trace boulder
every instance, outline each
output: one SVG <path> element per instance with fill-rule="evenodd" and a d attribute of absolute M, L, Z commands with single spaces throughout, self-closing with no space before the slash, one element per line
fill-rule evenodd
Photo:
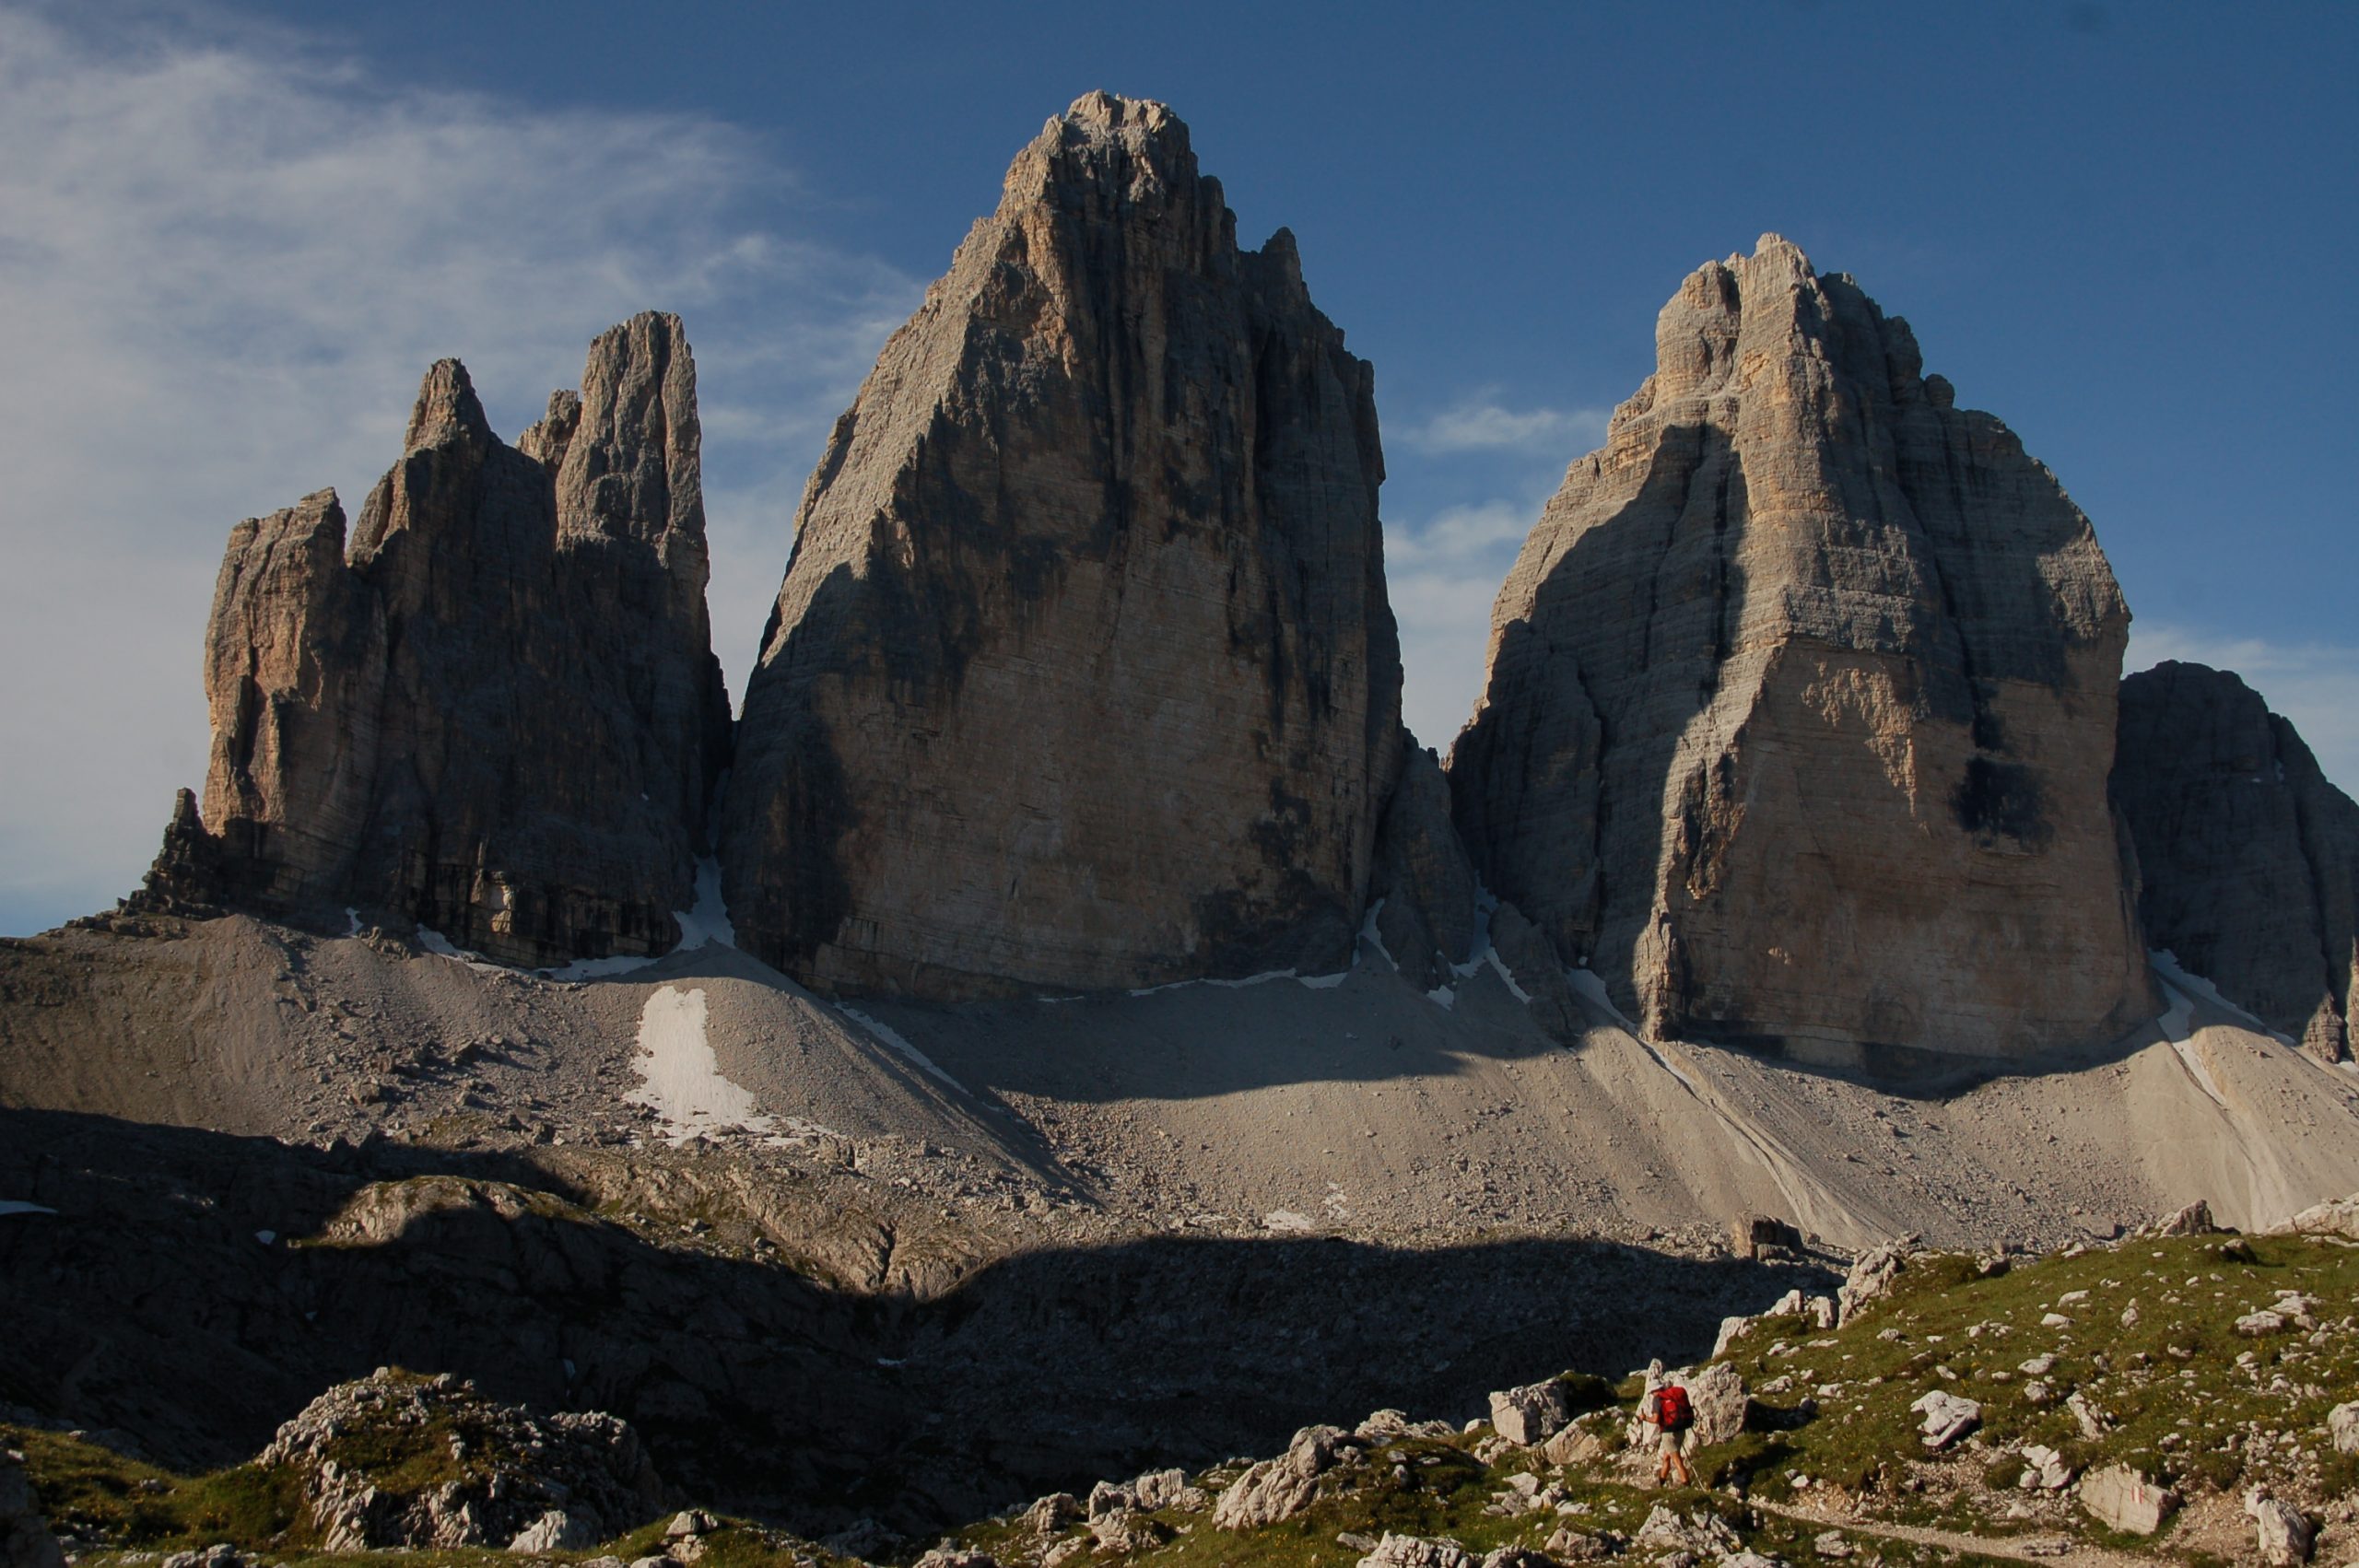
<path fill-rule="evenodd" d="M 1317 1496 L 1319 1478 L 1357 1449 L 1358 1440 L 1332 1426 L 1311 1426 L 1297 1432 L 1285 1457 L 1252 1465 L 1219 1496 L 1211 1519 L 1215 1527 L 1231 1530 L 1245 1530 L 1273 1524 L 1298 1513 Z"/>
<path fill-rule="evenodd" d="M 1387 1530 L 1374 1550 L 1359 1560 L 1357 1568 L 1478 1568 L 1478 1561 L 1455 1540 L 1444 1539 L 1431 1539 L 1411 1536 L 1397 1536 Z"/>
<path fill-rule="evenodd" d="M 1749 1403 L 1748 1392 L 1742 1375 L 1731 1363 L 1719 1362 L 1682 1380 L 1689 1394 L 1694 1417 L 1693 1442 L 1699 1446 L 1731 1441 L 1744 1429 Z"/>
<path fill-rule="evenodd" d="M 2142 881 L 2140 908 L 2150 945 L 2169 951 L 2186 971 L 2212 981 L 2223 997 L 2330 1062 L 2348 1057 L 2350 1012 L 2359 1000 L 2353 956 L 2359 945 L 2359 806 L 2327 779 L 2297 731 L 2233 673 L 2168 661 L 2122 682 L 2112 792 L 2134 838 Z"/>
<path fill-rule="evenodd" d="M 182 798 L 140 904 L 238 907 L 344 925 L 346 907 L 429 929 L 457 947 L 526 965 L 666 951 L 680 939 L 674 912 L 692 907 L 710 795 L 728 756 L 730 705 L 710 645 L 694 366 L 677 318 L 649 313 L 611 330 L 592 344 L 580 394 L 562 392 L 513 448 L 496 438 L 463 365 L 439 361 L 422 384 L 400 461 L 371 491 L 347 542 L 346 512 L 332 490 L 232 530 L 207 626 L 204 674 L 214 734 L 203 803 Z"/>
<path fill-rule="evenodd" d="M 739 942 L 816 987 L 942 999 L 1121 988 L 1347 965 L 1363 922 L 1379 821 L 1402 764 L 1398 640 L 1383 582 L 1373 374 L 1310 301 L 1293 237 L 1281 229 L 1258 252 L 1241 250 L 1218 183 L 1200 174 L 1186 126 L 1163 104 L 1093 93 L 1050 121 L 1009 169 L 997 211 L 976 226 L 918 311 L 888 342 L 807 486 L 776 613 L 749 685 L 722 823 L 723 886 Z M 1456 919 L 1438 896 L 1427 919 Z"/>
<path fill-rule="evenodd" d="M 515 1535 L 506 1548 L 512 1553 L 547 1553 L 581 1550 L 597 1543 L 600 1537 L 597 1525 L 588 1518 L 565 1510 L 549 1510 Z"/>
<path fill-rule="evenodd" d="M 2198 1199 L 2171 1213 L 2158 1217 L 2139 1229 L 2138 1235 L 2148 1237 L 2164 1237 L 2219 1234 L 2220 1228 L 2213 1220 L 2206 1199 Z"/>
<path fill-rule="evenodd" d="M 2359 1455 L 2359 1400 L 2339 1404 L 2329 1412 L 2328 1424 L 2332 1445 L 2338 1452 Z"/>
<path fill-rule="evenodd" d="M 1920 1396 L 1909 1408 L 1922 1414 L 1920 1443 L 1928 1451 L 1940 1452 L 1949 1447 L 1981 1423 L 1981 1406 L 1975 1400 L 1937 1389 Z"/>
<path fill-rule="evenodd" d="M 1461 836 L 1485 886 L 1522 909 L 1571 964 L 1586 964 L 1646 1036 L 1771 1045 L 1813 1059 L 1854 1063 L 1883 1045 L 1978 1056 L 2027 1056 L 2059 1045 L 2110 1039 L 2158 1010 L 2137 924 L 2133 863 L 2105 792 L 2128 611 L 2087 519 L 1998 419 L 1958 408 L 1946 380 L 1924 375 L 1913 334 L 1841 275 L 1818 275 L 1796 247 L 1767 235 L 1755 252 L 1694 273 L 1657 322 L 1657 371 L 1614 414 L 1604 448 L 1574 462 L 1495 603 L 1485 695 L 1449 758 Z"/>
<path fill-rule="evenodd" d="M 2061 1491 L 2071 1483 L 2075 1471 L 2057 1450 L 2041 1445 L 2032 1444 L 2025 1446 L 2021 1454 L 2026 1467 L 2016 1483 L 2020 1489 L 2029 1490 Z"/>
<path fill-rule="evenodd" d="M 1725 1522 L 1713 1514 L 1698 1510 L 1682 1515 L 1665 1504 L 1655 1504 L 1632 1540 L 1638 1549 L 1659 1551 L 1686 1551 L 1715 1560 L 1742 1550 L 1742 1541 Z"/>
<path fill-rule="evenodd" d="M 2317 1529 L 2301 1510 L 2258 1489 L 2247 1494 L 2243 1506 L 2256 1526 L 2258 1561 L 2273 1568 L 2298 1568 L 2312 1559 Z"/>
<path fill-rule="evenodd" d="M 2179 1505 L 2178 1494 L 2139 1471 L 2118 1465 L 2110 1465 L 2085 1474 L 2079 1482 L 2078 1496 L 2084 1510 L 2107 1527 L 2130 1534 L 2152 1536 Z"/>
<path fill-rule="evenodd" d="M 1839 1318 L 1848 1323 L 1860 1308 L 1886 1294 L 1898 1275 L 1906 1270 L 1907 1258 L 1919 1249 L 1920 1237 L 1913 1235 L 1871 1248 L 1855 1258 L 1837 1296 Z"/>
<path fill-rule="evenodd" d="M 1756 1213 L 1739 1217 L 1731 1225 L 1733 1249 L 1739 1257 L 1758 1260 L 1766 1251 L 1775 1255 L 1801 1254 L 1804 1244 L 1800 1229 L 1788 1223 L 1768 1215 Z"/>
<path fill-rule="evenodd" d="M 1543 1443 L 1563 1427 L 1570 1418 L 1570 1407 L 1563 1384 L 1552 1380 L 1490 1393 L 1488 1402 L 1492 1424 L 1499 1435 L 1520 1446 Z"/>
<path fill-rule="evenodd" d="M 2272 1228 L 2271 1234 L 2331 1235 L 2359 1242 L 2359 1193 L 2342 1199 L 2329 1200 L 2302 1211 L 2282 1224 Z"/>
<path fill-rule="evenodd" d="M 0 1447 L 0 1568 L 64 1568 L 63 1552 L 40 1511 L 22 1453 Z"/>

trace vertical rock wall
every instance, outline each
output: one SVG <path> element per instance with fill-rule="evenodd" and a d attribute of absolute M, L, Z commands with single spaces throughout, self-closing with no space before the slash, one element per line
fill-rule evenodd
<path fill-rule="evenodd" d="M 2359 806 L 2326 779 L 2300 736 L 2235 674 L 2195 664 L 2166 662 L 2123 681 L 2112 791 L 2135 839 L 2143 883 L 2141 908 L 2149 942 L 2171 951 L 2185 968 L 2213 982 L 2222 994 L 2330 1062 L 2346 1058 L 2354 990 L 2354 945 L 2359 943 Z"/>
<path fill-rule="evenodd" d="M 288 913 L 329 914 L 345 905 L 415 920 L 493 956 L 524 964 L 662 950 L 678 939 L 672 911 L 688 907 L 710 792 L 729 743 L 727 698 L 710 646 L 693 363 L 677 319 L 648 313 L 593 343 L 580 395 L 563 392 L 513 449 L 494 436 L 462 365 L 446 359 L 428 371 L 410 422 L 403 458 L 373 488 L 352 532 L 332 491 L 234 529 L 217 583 L 204 665 L 215 737 L 201 815 L 182 802 L 150 883 L 158 893 Z"/>
<path fill-rule="evenodd" d="M 839 421 L 798 514 L 795 549 L 748 693 L 723 825 L 724 883 L 740 942 L 824 987 L 945 998 L 1040 988 L 1112 988 L 1346 962 L 1366 895 L 1376 827 L 1402 749 L 1397 638 L 1384 591 L 1376 492 L 1383 472 L 1368 369 L 1309 299 L 1290 235 L 1242 252 L 1216 181 L 1199 176 L 1185 126 L 1162 105 L 1093 94 L 1051 122 L 1011 167 L 997 212 L 979 223 Z"/>
<path fill-rule="evenodd" d="M 1842 276 L 1817 276 L 1798 249 L 1768 236 L 1753 255 L 1699 268 L 1660 317 L 1657 371 L 1614 416 L 1606 447 L 1572 464 L 1496 601 L 1486 694 L 1449 762 L 1458 820 L 1480 872 L 1652 1033 L 1761 1043 L 1844 1060 L 1874 1045 L 2002 1057 L 2117 1034 L 2154 1009 L 2134 908 L 2134 874 L 2105 795 L 2127 611 L 2087 520 L 1996 418 L 1955 408 L 1946 381 L 1924 375 L 1912 334 Z"/>

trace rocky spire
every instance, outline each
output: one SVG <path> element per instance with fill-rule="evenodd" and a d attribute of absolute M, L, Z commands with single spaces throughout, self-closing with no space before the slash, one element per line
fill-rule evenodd
<path fill-rule="evenodd" d="M 205 677 L 215 738 L 200 820 L 182 806 L 150 883 L 157 895 L 300 915 L 350 907 L 432 927 L 463 945 L 521 963 L 663 950 L 678 938 L 671 912 L 689 906 L 710 790 L 727 752 L 727 699 L 710 648 L 692 362 L 677 319 L 649 313 L 593 343 L 581 394 L 560 393 L 517 450 L 498 441 L 460 362 L 443 359 L 428 371 L 411 418 L 404 458 L 373 488 L 347 543 L 345 513 L 331 491 L 232 530 L 207 633 Z"/>
<path fill-rule="evenodd" d="M 1817 275 L 1799 249 L 1771 235 L 1753 253 L 1697 269 L 1660 315 L 1657 370 L 1613 416 L 1606 447 L 1575 462 L 1525 545 L 1495 606 L 1486 693 L 1450 760 L 1457 816 L 1479 871 L 1652 1034 L 1767 1043 L 1852 1059 L 1869 1045 L 2001 1056 L 2115 1035 L 2154 1008 L 2134 915 L 2135 887 L 2105 793 L 2127 610 L 2087 520 L 1998 419 L 1956 408 L 1947 381 L 1923 373 L 1913 334 L 1841 275 Z"/>
<path fill-rule="evenodd" d="M 2234 673 L 2190 663 L 2165 662 L 2123 681 L 2112 794 L 2130 826 L 2142 875 L 2142 913 L 2148 942 L 2215 985 L 2222 994 L 2330 1062 L 2348 1057 L 2351 1013 L 2359 998 L 2359 806 L 2324 777 L 2301 736 Z"/>
<path fill-rule="evenodd" d="M 1095 93 L 1050 122 L 1010 168 L 998 210 L 976 227 L 839 421 L 798 514 L 796 544 L 748 696 L 722 831 L 726 888 L 739 938 L 799 976 L 830 988 L 948 997 L 1034 988 L 1105 988 L 1347 962 L 1401 744 L 1397 638 L 1383 587 L 1376 497 L 1382 472 L 1369 370 L 1309 299 L 1291 236 L 1241 252 L 1217 182 L 1199 175 L 1185 125 L 1163 105 Z"/>

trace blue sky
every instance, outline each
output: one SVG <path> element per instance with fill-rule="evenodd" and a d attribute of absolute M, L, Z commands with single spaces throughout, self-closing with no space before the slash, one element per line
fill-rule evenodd
<path fill-rule="evenodd" d="M 13 324 L 0 441 L 14 483 L 0 494 L 0 931 L 25 931 L 102 905 L 136 882 L 178 785 L 202 779 L 205 731 L 195 667 L 214 567 L 229 524 L 332 483 L 353 503 L 392 459 L 419 373 L 440 353 L 465 357 L 503 434 L 521 429 L 604 325 L 649 306 L 683 313 L 701 367 L 719 651 L 738 691 L 786 554 L 792 507 L 833 415 L 1045 118 L 1090 88 L 1165 99 L 1187 120 L 1249 242 L 1293 228 L 1315 298 L 1375 365 L 1391 473 L 1383 499 L 1414 727 L 1443 747 L 1477 691 L 1488 601 L 1543 498 L 1650 367 L 1653 316 L 1687 270 L 1777 230 L 1914 322 L 1931 368 L 2013 426 L 2093 517 L 2138 619 L 2131 664 L 2178 655 L 2234 665 L 2300 725 L 2342 785 L 2359 785 L 2359 638 L 2346 608 L 2359 562 L 2342 385 L 2359 345 L 2359 6 L 2328 6 L 1692 4 L 1435 9 L 1386 4 L 1176 7 L 41 5 L 0 4 L 0 310 Z"/>

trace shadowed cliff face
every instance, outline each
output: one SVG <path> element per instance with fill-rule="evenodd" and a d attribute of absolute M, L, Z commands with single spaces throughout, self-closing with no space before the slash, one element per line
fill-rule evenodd
<path fill-rule="evenodd" d="M 1614 415 L 1607 447 L 1574 463 L 1496 601 L 1487 695 L 1450 758 L 1457 817 L 1478 869 L 1574 962 L 1587 962 L 1649 1031 L 1847 1056 L 1876 1044 L 2001 1056 L 2112 1036 L 2151 1010 L 2131 881 L 2104 792 L 2127 611 L 2086 519 L 1998 420 L 1955 408 L 1946 381 L 1924 375 L 1912 334 L 1841 276 L 1816 276 L 1799 250 L 1768 236 L 1754 256 L 1700 268 L 1661 315 L 1658 370 Z"/>
<path fill-rule="evenodd" d="M 371 491 L 346 548 L 345 513 L 332 491 L 232 531 L 208 627 L 205 673 L 215 738 L 201 815 L 184 797 L 149 885 L 153 896 L 321 917 L 351 906 L 408 919 L 502 960 L 530 964 L 664 949 L 678 938 L 671 911 L 689 907 L 708 802 L 729 744 L 727 698 L 710 645 L 693 365 L 677 319 L 649 313 L 593 343 L 580 394 L 561 392 L 514 449 L 498 440 L 459 362 L 437 363 L 422 386 L 401 460 Z"/>
<path fill-rule="evenodd" d="M 2123 681 L 2112 792 L 2134 836 L 2143 883 L 2141 909 L 2149 942 L 2172 952 L 2185 968 L 2213 982 L 2223 995 L 2330 1063 L 2349 1054 L 2349 1021 L 2359 996 L 2353 948 L 2359 947 L 2359 807 L 2325 778 L 2300 736 L 2235 674 L 2195 664 L 2166 662 Z"/>
<path fill-rule="evenodd" d="M 1379 818 L 1400 757 L 1398 648 L 1383 586 L 1376 495 L 1382 474 L 1369 369 L 1309 300 L 1290 235 L 1241 252 L 1217 183 L 1198 175 L 1184 125 L 1160 105 L 1098 95 L 1080 99 L 1016 158 L 997 212 L 978 225 L 920 310 L 890 341 L 809 484 L 775 618 L 751 685 L 722 831 L 726 888 L 740 939 L 800 977 L 828 988 L 944 998 L 1038 988 L 1097 989 L 1342 963 L 1361 917 Z"/>

